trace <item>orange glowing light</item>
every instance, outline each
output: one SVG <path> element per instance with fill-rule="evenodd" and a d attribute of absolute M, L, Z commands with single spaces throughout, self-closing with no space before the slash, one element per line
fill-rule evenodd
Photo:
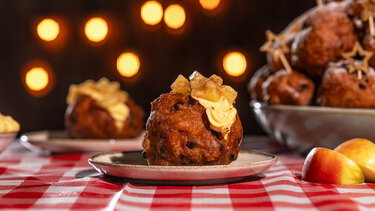
<path fill-rule="evenodd" d="M 183 7 L 177 4 L 172 4 L 166 8 L 164 15 L 164 20 L 166 24 L 169 28 L 176 29 L 180 28 L 184 25 L 186 18 L 186 16 L 185 11 Z"/>
<path fill-rule="evenodd" d="M 223 61 L 223 67 L 225 71 L 228 75 L 237 77 L 242 75 L 245 73 L 247 65 L 246 58 L 242 53 L 238 52 L 229 52 L 224 56 Z"/>
<path fill-rule="evenodd" d="M 161 20 L 163 16 L 163 9 L 161 4 L 157 1 L 147 1 L 146 4 L 145 2 L 141 8 L 141 15 L 142 19 L 146 24 L 150 25 L 154 25 L 158 24 Z"/>
<path fill-rule="evenodd" d="M 220 4 L 220 0 L 199 0 L 199 2 L 203 9 L 209 10 L 213 10 L 217 8 L 219 5 Z"/>
<path fill-rule="evenodd" d="M 108 33 L 108 26 L 106 20 L 102 19 L 104 18 L 97 17 L 93 17 L 86 22 L 85 27 L 85 34 L 88 39 L 93 42 L 98 42 L 103 41 L 106 37 Z"/>
<path fill-rule="evenodd" d="M 124 52 L 126 53 L 122 53 L 117 59 L 117 69 L 120 74 L 125 77 L 130 77 L 134 76 L 138 73 L 140 66 L 140 61 L 138 56 L 134 53 L 128 52 Z"/>
<path fill-rule="evenodd" d="M 46 18 L 44 19 L 38 23 L 37 28 L 37 33 L 40 38 L 41 39 L 47 41 L 51 41 L 55 40 L 57 36 L 58 36 L 60 31 L 60 27 L 58 23 L 54 20 L 50 18 Z"/>
<path fill-rule="evenodd" d="M 27 71 L 27 72 L 25 76 L 25 81 L 26 85 L 30 90 L 35 91 L 40 91 L 46 88 L 49 83 L 49 77 L 48 73 L 44 68 L 40 67 L 34 67 Z"/>

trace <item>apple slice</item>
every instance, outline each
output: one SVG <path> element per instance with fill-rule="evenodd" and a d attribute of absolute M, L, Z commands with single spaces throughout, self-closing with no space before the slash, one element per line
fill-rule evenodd
<path fill-rule="evenodd" d="M 302 179 L 306 181 L 312 182 L 334 184 L 348 184 L 346 185 L 364 183 L 364 176 L 362 171 L 358 165 L 352 160 L 348 158 L 344 155 L 335 151 L 325 148 L 315 147 L 317 148 L 312 149 L 306 158 L 304 164 L 302 172 Z"/>
<path fill-rule="evenodd" d="M 336 147 L 335 150 L 336 151 L 345 155 L 356 163 L 362 170 L 365 176 L 366 180 L 367 181 L 371 182 L 375 182 L 375 144 L 369 140 L 357 138 L 356 139 L 352 139 L 345 142 Z"/>

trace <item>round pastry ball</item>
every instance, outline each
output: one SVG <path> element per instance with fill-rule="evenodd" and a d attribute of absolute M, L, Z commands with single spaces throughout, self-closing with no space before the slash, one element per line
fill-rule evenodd
<path fill-rule="evenodd" d="M 188 95 L 184 94 L 171 92 L 172 93 L 163 94 L 152 103 L 151 113 L 146 125 L 146 132 L 143 145 L 149 165 L 211 165 L 228 164 L 237 159 L 238 154 L 243 135 L 243 129 L 238 114 L 236 120 L 232 125 L 229 133 L 226 137 L 222 134 L 215 131 L 210 128 L 210 123 L 206 114 L 206 109 L 195 100 Z"/>
<path fill-rule="evenodd" d="M 114 118 L 111 115 L 107 110 L 97 105 L 97 102 L 91 97 L 87 95 L 80 95 L 67 108 L 65 116 L 65 124 L 68 131 L 68 135 L 70 138 L 93 139 L 110 139 L 131 138 L 139 136 L 142 132 L 144 123 L 143 120 L 143 110 L 133 102 L 133 100 L 129 97 L 126 103 L 130 111 L 129 117 L 125 121 L 122 129 L 120 130 L 116 127 Z"/>
<path fill-rule="evenodd" d="M 325 73 L 320 86 L 318 93 L 317 104 L 324 106 L 337 107 L 360 108 L 375 108 L 375 73 L 373 68 L 369 66 L 369 72 L 363 75 L 361 80 L 359 80 L 356 73 L 348 73 L 349 65 L 349 61 L 341 61 L 339 62 L 330 64 Z M 362 61 L 356 61 L 360 63 Z"/>
<path fill-rule="evenodd" d="M 314 90 L 315 86 L 312 80 L 306 76 L 298 72 L 292 72 L 290 73 L 285 70 L 281 70 L 276 73 L 272 75 L 264 82 L 262 86 L 264 98 L 264 102 L 271 104 L 277 104 L 300 105 L 310 105 L 311 102 L 314 95 Z"/>
<path fill-rule="evenodd" d="M 271 74 L 272 73 L 268 65 L 264 65 L 264 66 L 257 70 L 252 76 L 248 85 L 248 91 L 251 95 L 251 98 L 254 100 L 263 101 L 263 94 L 262 85 L 263 83 Z"/>
<path fill-rule="evenodd" d="M 347 2 L 335 3 L 337 2 L 331 2 L 326 5 L 320 7 L 316 7 L 309 15 L 305 22 L 306 27 L 296 36 L 292 45 L 292 66 L 306 73 L 306 74 L 315 79 L 320 79 L 322 76 L 329 62 L 342 60 L 342 53 L 352 50 L 358 38 L 354 31 L 354 26 L 351 20 L 347 15 L 345 11 L 347 6 Z"/>
<path fill-rule="evenodd" d="M 370 58 L 369 63 L 371 66 L 375 67 L 375 37 L 370 34 L 369 30 L 368 29 L 364 37 L 362 42 L 363 46 L 364 49 L 369 51 L 373 52 L 373 56 Z"/>

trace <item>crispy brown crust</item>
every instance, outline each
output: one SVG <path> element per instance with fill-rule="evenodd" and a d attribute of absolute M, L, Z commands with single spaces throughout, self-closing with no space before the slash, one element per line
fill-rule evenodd
<path fill-rule="evenodd" d="M 114 120 L 108 111 L 98 106 L 95 100 L 89 96 L 85 95 L 81 95 L 76 98 L 74 102 L 69 105 L 66 111 L 65 118 L 65 125 L 68 131 L 69 138 L 80 138 L 84 139 L 93 138 L 93 139 L 128 138 L 136 137 L 141 134 L 143 127 L 143 110 L 129 98 L 126 103 L 130 110 L 130 116 L 127 118 L 121 131 L 117 129 Z"/>
<path fill-rule="evenodd" d="M 243 129 L 238 114 L 235 122 L 232 126 L 227 139 L 224 139 L 223 135 L 216 132 L 210 128 L 210 124 L 206 114 L 205 108 L 188 95 L 178 93 L 163 94 L 152 103 L 151 113 L 146 125 L 146 134 L 143 143 L 149 165 L 211 165 L 228 164 L 237 158 L 240 146 L 243 136 Z"/>
<path fill-rule="evenodd" d="M 296 72 L 289 73 L 285 70 L 280 70 L 265 81 L 262 86 L 263 91 L 264 101 L 271 104 L 278 104 L 301 105 L 309 105 L 311 102 L 314 95 L 315 83 L 303 74 Z"/>
<path fill-rule="evenodd" d="M 324 6 L 315 8 L 309 15 L 305 22 L 306 28 L 301 31 L 295 38 L 292 47 L 292 65 L 296 68 L 304 72 L 311 77 L 317 79 L 321 78 L 329 62 L 342 60 L 342 53 L 352 50 L 356 41 L 358 40 L 352 20 L 346 15 L 347 2 L 335 3 L 337 2 L 332 2 Z"/>
<path fill-rule="evenodd" d="M 363 76 L 361 80 L 358 80 L 356 73 L 350 74 L 348 72 L 348 61 L 340 61 L 340 62 L 332 64 L 328 68 L 325 73 L 320 86 L 318 93 L 317 103 L 323 106 L 339 107 L 358 108 L 375 108 L 375 73 L 374 69 L 370 67 L 368 73 Z"/>

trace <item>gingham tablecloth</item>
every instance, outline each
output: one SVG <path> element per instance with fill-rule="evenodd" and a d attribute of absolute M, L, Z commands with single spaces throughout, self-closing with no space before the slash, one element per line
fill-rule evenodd
<path fill-rule="evenodd" d="M 281 156 L 278 162 L 270 169 L 262 174 L 248 177 L 243 181 L 237 183 L 211 186 L 152 186 L 136 184 L 126 179 L 119 178 L 102 175 L 94 171 L 92 167 L 87 163 L 88 154 L 42 156 L 30 152 L 15 141 L 0 157 L 0 208 L 8 210 L 14 209 L 19 210 L 136 210 L 247 210 L 254 208 L 261 210 L 375 210 L 375 184 L 367 184 L 347 186 L 309 183 L 299 180 L 303 163 L 303 158 L 285 155 Z"/>

